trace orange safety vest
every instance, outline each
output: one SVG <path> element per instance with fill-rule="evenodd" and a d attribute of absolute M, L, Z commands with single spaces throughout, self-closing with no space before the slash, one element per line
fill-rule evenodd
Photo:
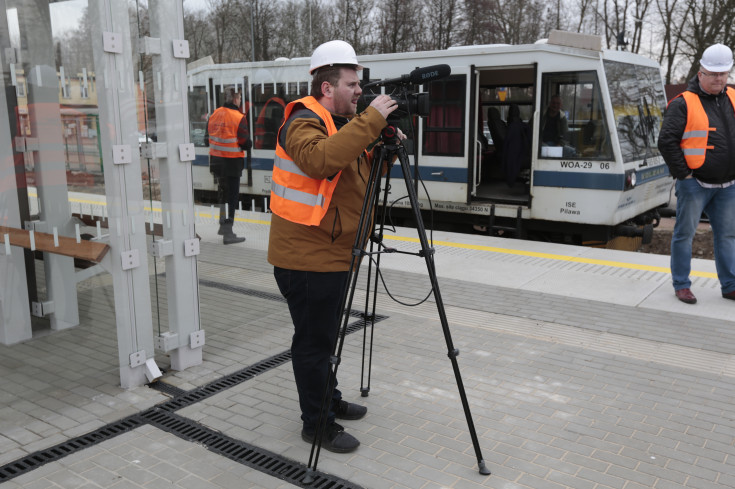
<path fill-rule="evenodd" d="M 208 125 L 209 139 L 209 155 L 229 158 L 244 158 L 244 151 L 238 146 L 237 135 L 238 127 L 244 115 L 239 111 L 220 106 L 212 115 L 209 119 Z"/>
<path fill-rule="evenodd" d="M 297 223 L 307 225 L 319 225 L 327 210 L 342 171 L 330 178 L 322 179 L 316 179 L 309 176 L 298 167 L 280 144 L 280 132 L 288 119 L 295 105 L 300 103 L 316 114 L 325 123 L 328 137 L 338 132 L 329 111 L 325 108 L 312 96 L 308 96 L 290 103 L 286 107 L 284 115 L 284 122 L 278 132 L 272 177 L 271 202 L 271 211 L 284 219 Z"/>
<path fill-rule="evenodd" d="M 686 91 L 679 95 L 683 97 L 687 106 L 687 121 L 680 145 L 682 149 L 688 167 L 692 169 L 696 169 L 704 165 L 707 149 L 714 149 L 714 146 L 707 144 L 709 131 L 716 131 L 717 129 L 713 127 L 709 127 L 709 119 L 702 105 L 699 95 L 690 91 Z M 727 86 L 726 92 L 735 110 L 735 90 Z"/>

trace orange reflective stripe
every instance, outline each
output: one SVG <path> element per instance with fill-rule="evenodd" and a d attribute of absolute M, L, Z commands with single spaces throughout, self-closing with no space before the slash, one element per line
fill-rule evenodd
<path fill-rule="evenodd" d="M 704 164 L 706 157 L 706 150 L 715 148 L 708 144 L 708 140 L 709 132 L 713 132 L 718 129 L 709 126 L 709 120 L 698 95 L 690 91 L 686 91 L 679 95 L 684 98 L 687 106 L 687 121 L 680 145 L 682 149 L 688 167 L 695 170 Z M 732 88 L 728 87 L 726 92 L 735 111 L 735 92 Z"/>
<path fill-rule="evenodd" d="M 280 132 L 297 104 L 301 104 L 316 114 L 325 124 L 328 136 L 335 134 L 337 130 L 331 115 L 314 97 L 308 96 L 288 104 L 285 109 L 284 120 L 278 132 L 272 177 L 271 202 L 271 208 L 272 212 L 289 221 L 307 225 L 318 225 L 326 213 L 341 173 L 329 179 L 319 179 L 311 178 L 296 165 L 280 144 Z"/>
<path fill-rule="evenodd" d="M 210 117 L 208 122 L 209 144 L 209 154 L 213 156 L 217 156 L 229 158 L 233 158 L 237 157 L 244 158 L 245 152 L 237 145 L 237 133 L 239 125 L 244 115 L 238 111 L 224 107 L 219 107 Z"/>

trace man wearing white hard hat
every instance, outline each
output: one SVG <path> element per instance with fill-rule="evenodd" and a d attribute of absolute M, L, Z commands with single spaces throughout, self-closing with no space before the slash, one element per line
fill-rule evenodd
<path fill-rule="evenodd" d="M 703 212 L 707 215 L 713 231 L 715 261 L 722 297 L 735 301 L 735 90 L 726 86 L 733 63 L 732 49 L 721 44 L 716 44 L 704 50 L 697 75 L 689 83 L 687 90 L 670 102 L 665 114 L 658 145 L 671 174 L 676 180 L 675 186 L 677 199 L 676 220 L 671 246 L 671 271 L 676 297 L 687 304 L 695 304 L 697 300 L 691 289 L 690 273 L 693 237 Z"/>
<path fill-rule="evenodd" d="M 388 95 L 377 96 L 365 111 L 356 115 L 357 102 L 362 92 L 357 72 L 361 69 L 354 50 L 347 42 L 336 40 L 322 44 L 313 51 L 310 65 L 311 95 L 288 104 L 278 135 L 272 180 L 271 204 L 272 216 L 268 254 L 279 289 L 287 301 L 294 327 L 291 350 L 292 362 L 303 423 L 302 438 L 311 444 L 315 436 L 329 371 L 329 362 L 335 346 L 342 312 L 339 308 L 347 282 L 354 243 L 373 155 L 365 149 L 378 138 L 389 114 L 398 107 Z M 339 453 L 353 452 L 360 443 L 334 419 L 354 420 L 362 418 L 367 412 L 365 407 L 342 400 L 340 391 L 335 388 L 322 441 L 322 448 Z"/>

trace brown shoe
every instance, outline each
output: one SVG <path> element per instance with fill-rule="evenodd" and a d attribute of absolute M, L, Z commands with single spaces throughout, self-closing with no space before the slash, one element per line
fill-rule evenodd
<path fill-rule="evenodd" d="M 694 304 L 698 301 L 689 288 L 680 289 L 675 291 L 676 297 L 681 301 L 688 304 Z"/>
<path fill-rule="evenodd" d="M 732 291 L 728 293 L 723 293 L 722 296 L 724 298 L 732 300 L 735 300 L 735 291 Z"/>

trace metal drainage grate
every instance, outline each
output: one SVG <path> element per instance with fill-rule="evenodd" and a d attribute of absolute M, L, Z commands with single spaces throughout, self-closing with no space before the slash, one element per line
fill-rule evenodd
<path fill-rule="evenodd" d="M 141 426 L 146 423 L 137 414 L 112 423 L 86 434 L 37 452 L 31 454 L 0 467 L 0 483 L 17 477 L 38 468 L 43 465 L 60 459 L 77 451 L 96 445 Z"/>
<path fill-rule="evenodd" d="M 314 481 L 305 486 L 301 480 L 307 470 L 306 466 L 226 436 L 171 412 L 195 403 L 277 367 L 290 360 L 292 354 L 288 350 L 192 391 L 187 391 L 160 381 L 148 386 L 174 397 L 148 411 L 119 420 L 86 434 L 26 456 L 0 467 L 0 483 L 8 481 L 47 464 L 125 433 L 148 423 L 186 440 L 193 441 L 206 445 L 211 451 L 300 487 L 315 489 L 361 489 L 361 487 L 336 477 L 318 472 L 311 473 Z M 199 281 L 203 285 L 228 290 L 272 300 L 285 301 L 282 296 L 208 281 Z M 363 313 L 351 310 L 349 315 L 360 319 L 347 326 L 345 334 L 351 334 L 364 328 L 366 324 Z M 375 323 L 385 320 L 388 316 L 376 315 Z"/>
<path fill-rule="evenodd" d="M 175 411 L 196 403 L 237 385 L 265 372 L 277 367 L 290 360 L 291 356 L 290 351 L 291 350 L 275 355 L 253 365 L 209 383 L 203 386 L 190 391 L 186 391 L 181 395 L 159 405 L 158 408 L 168 411 Z M 153 389 L 158 389 L 158 382 L 150 385 Z"/>
<path fill-rule="evenodd" d="M 185 395 L 187 391 L 178 387 L 174 386 L 163 381 L 161 380 L 148 384 L 148 386 L 153 389 L 168 395 L 175 398 Z"/>
<path fill-rule="evenodd" d="M 141 413 L 141 417 L 147 420 L 149 424 L 169 433 L 173 434 L 187 441 L 201 444 L 211 451 L 234 461 L 250 467 L 261 472 L 299 487 L 307 488 L 352 489 L 361 489 L 361 487 L 340 478 L 317 471 L 311 473 L 314 480 L 307 485 L 301 481 L 308 470 L 306 466 L 266 450 L 229 437 L 186 418 L 155 408 Z"/>

